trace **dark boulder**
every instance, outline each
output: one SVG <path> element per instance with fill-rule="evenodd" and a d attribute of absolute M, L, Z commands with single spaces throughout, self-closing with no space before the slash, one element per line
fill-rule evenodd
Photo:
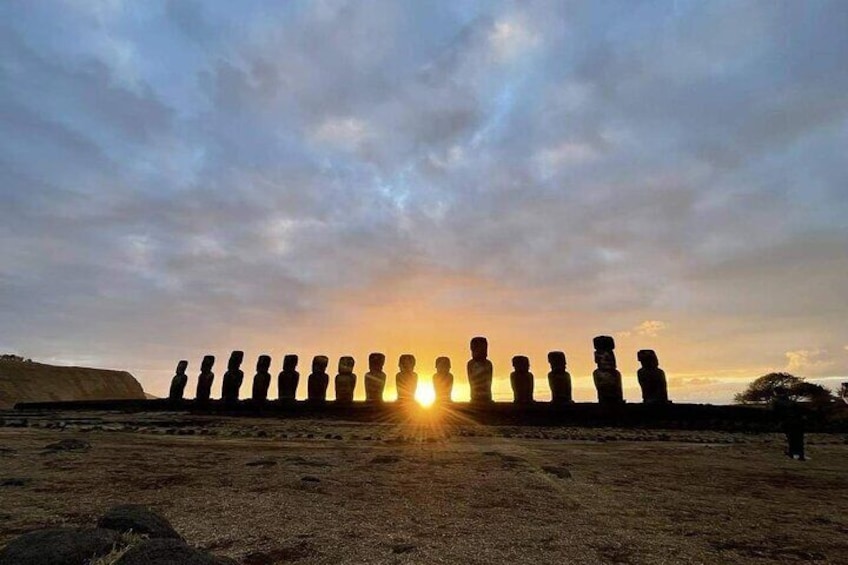
<path fill-rule="evenodd" d="M 121 505 L 109 509 L 97 522 L 98 527 L 125 533 L 130 532 L 146 535 L 152 538 L 162 538 L 183 539 L 165 518 L 146 507 L 139 505 Z"/>
<path fill-rule="evenodd" d="M 114 565 L 237 565 L 236 561 L 223 557 L 218 557 L 202 551 L 192 548 L 180 540 L 170 539 L 152 539 L 143 542 L 127 551 Z"/>
<path fill-rule="evenodd" d="M 16 538 L 0 551 L 0 565 L 83 565 L 90 560 L 107 554 L 122 543 L 120 534 L 112 530 L 98 529 L 55 528 L 35 531 L 24 534 Z"/>

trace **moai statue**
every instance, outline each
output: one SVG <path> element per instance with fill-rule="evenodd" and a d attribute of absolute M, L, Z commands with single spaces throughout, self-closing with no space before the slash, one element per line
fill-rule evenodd
<path fill-rule="evenodd" d="M 240 388 L 243 382 L 244 374 L 240 369 L 244 356 L 244 351 L 233 351 L 228 362 L 228 368 L 223 378 L 222 391 L 222 399 L 227 403 L 238 403 Z"/>
<path fill-rule="evenodd" d="M 324 402 L 326 399 L 327 390 L 329 382 L 329 376 L 326 371 L 329 361 L 327 356 L 320 355 L 314 357 L 312 363 L 312 371 L 308 378 L 308 400 L 312 402 Z"/>
<path fill-rule="evenodd" d="M 512 360 L 512 368 L 515 369 L 509 376 L 509 381 L 512 386 L 512 392 L 513 402 L 517 404 L 530 404 L 533 400 L 533 373 L 530 372 L 530 359 L 522 355 L 516 355 Z"/>
<path fill-rule="evenodd" d="M 572 403 L 572 390 L 571 377 L 566 368 L 566 357 L 564 352 L 560 351 L 553 351 L 548 353 L 548 361 L 552 370 L 548 374 L 548 380 L 553 403 L 563 404 Z"/>
<path fill-rule="evenodd" d="M 597 368 L 593 373 L 593 378 L 598 396 L 598 403 L 608 405 L 623 403 L 622 379 L 620 372 L 616 369 L 616 360 L 614 352 L 615 345 L 612 336 L 597 336 L 593 341 L 595 350 L 594 357 Z"/>
<path fill-rule="evenodd" d="M 845 383 L 841 383 L 840 396 L 843 401 L 847 404 L 848 404 L 848 382 L 843 382 Z"/>
<path fill-rule="evenodd" d="M 406 403 L 414 401 L 415 394 L 417 389 L 418 375 L 414 371 L 416 360 L 414 356 L 410 354 L 402 354 L 399 359 L 399 365 L 400 371 L 396 376 L 397 399 L 399 403 Z"/>
<path fill-rule="evenodd" d="M 636 357 L 642 366 L 637 373 L 638 381 L 642 390 L 643 403 L 648 404 L 665 404 L 669 402 L 668 396 L 666 375 L 663 370 L 659 368 L 659 360 L 654 350 L 639 350 Z"/>
<path fill-rule="evenodd" d="M 287 401 L 295 401 L 297 389 L 299 382 L 300 373 L 296 370 L 298 362 L 298 355 L 290 354 L 284 356 L 282 371 L 278 374 L 278 391 L 280 400 Z"/>
<path fill-rule="evenodd" d="M 450 372 L 451 366 L 451 360 L 447 357 L 438 357 L 435 362 L 436 372 L 432 378 L 436 402 L 442 403 L 451 402 L 451 397 L 454 379 L 454 375 Z"/>
<path fill-rule="evenodd" d="M 486 337 L 474 337 L 471 341 L 470 346 L 472 355 L 472 359 L 467 363 L 467 372 L 470 388 L 471 402 L 492 402 L 492 390 L 493 368 L 491 361 L 488 360 L 488 343 Z"/>
<path fill-rule="evenodd" d="M 182 360 L 178 362 L 175 375 L 172 379 L 169 394 L 169 400 L 174 401 L 180 401 L 184 399 L 184 394 L 188 379 L 186 372 L 188 365 L 188 361 Z"/>
<path fill-rule="evenodd" d="M 205 355 L 202 361 L 200 372 L 198 379 L 196 394 L 196 401 L 202 403 L 209 402 L 211 395 L 211 391 L 214 380 L 214 374 L 212 371 L 215 361 L 215 357 L 212 355 Z"/>
<path fill-rule="evenodd" d="M 261 403 L 267 400 L 271 377 L 269 371 L 271 364 L 271 357 L 268 355 L 260 355 L 257 362 L 256 370 L 256 374 L 253 381 L 252 400 Z"/>
<path fill-rule="evenodd" d="M 369 370 L 364 377 L 366 397 L 366 401 L 374 403 L 382 403 L 387 376 L 383 370 L 385 362 L 385 355 L 381 353 L 371 353 L 368 358 Z"/>
<path fill-rule="evenodd" d="M 349 356 L 344 356 L 339 359 L 338 373 L 335 379 L 335 387 L 336 401 L 342 403 L 348 404 L 352 402 L 355 388 L 357 377 L 353 372 L 355 361 L 353 357 Z"/>

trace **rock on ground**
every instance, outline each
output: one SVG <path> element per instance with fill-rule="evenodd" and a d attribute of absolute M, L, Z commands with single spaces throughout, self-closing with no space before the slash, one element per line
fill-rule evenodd
<path fill-rule="evenodd" d="M 150 509 L 140 505 L 122 505 L 111 508 L 98 520 L 98 527 L 125 533 L 130 532 L 146 535 L 152 538 L 162 538 L 183 539 L 165 518 Z"/>
<path fill-rule="evenodd" d="M 0 565 L 80 565 L 94 558 L 107 554 L 117 545 L 121 543 L 121 535 L 112 530 L 100 529 L 85 529 L 57 528 L 34 531 L 24 534 L 11 541 L 4 549 L 0 550 Z"/>

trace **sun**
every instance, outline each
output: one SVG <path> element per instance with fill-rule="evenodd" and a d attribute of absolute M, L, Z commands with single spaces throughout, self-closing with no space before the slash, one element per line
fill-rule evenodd
<path fill-rule="evenodd" d="M 433 405 L 436 399 L 435 396 L 435 391 L 430 383 L 421 383 L 417 388 L 415 395 L 415 400 L 424 408 L 428 408 Z"/>

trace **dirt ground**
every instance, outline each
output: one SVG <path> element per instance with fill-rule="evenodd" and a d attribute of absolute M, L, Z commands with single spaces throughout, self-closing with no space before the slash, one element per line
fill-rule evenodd
<path fill-rule="evenodd" d="M 762 563 L 812 561 L 848 564 L 848 438 L 844 435 L 808 435 L 810 462 L 796 462 L 783 457 L 783 438 L 775 434 L 734 434 L 718 432 L 476 426 L 473 422 L 445 422 L 435 417 L 377 424 L 333 423 L 322 421 L 205 417 L 171 414 L 6 413 L 0 418 L 0 547 L 17 534 L 49 525 L 92 525 L 99 514 L 116 503 L 144 503 L 162 512 L 191 544 L 235 558 L 245 565 L 359 563 Z M 90 449 L 45 451 L 46 445 L 72 437 L 90 443 Z"/>

